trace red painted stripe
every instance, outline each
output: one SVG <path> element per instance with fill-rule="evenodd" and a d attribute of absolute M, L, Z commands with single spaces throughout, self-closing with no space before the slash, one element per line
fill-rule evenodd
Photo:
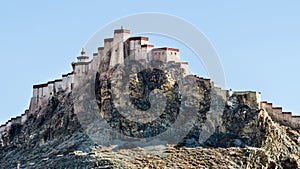
<path fill-rule="evenodd" d="M 113 31 L 115 32 L 113 33 L 130 33 L 130 30 L 122 29 L 118 29 Z"/>
<path fill-rule="evenodd" d="M 152 47 L 153 49 L 154 45 L 150 45 L 146 44 L 145 45 L 141 45 L 142 49 L 144 47 L 150 47 L 151 48 Z"/>
<path fill-rule="evenodd" d="M 291 115 L 292 115 L 292 112 L 282 112 L 282 114 Z"/>
<path fill-rule="evenodd" d="M 142 40 L 147 41 L 150 39 L 148 37 L 144 37 L 140 36 L 141 37 L 131 37 L 128 39 L 129 41 L 134 40 Z"/>
<path fill-rule="evenodd" d="M 46 84 L 42 84 L 34 85 L 33 87 L 34 89 L 39 88 L 47 87 L 48 86 L 47 82 Z"/>
<path fill-rule="evenodd" d="M 152 49 L 155 51 L 164 50 L 168 51 L 172 51 L 179 52 L 179 49 L 173 48 L 164 47 L 162 48 L 158 48 Z"/>

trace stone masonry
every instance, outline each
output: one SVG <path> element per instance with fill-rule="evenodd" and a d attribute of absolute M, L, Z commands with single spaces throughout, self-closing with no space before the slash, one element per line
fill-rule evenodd
<path fill-rule="evenodd" d="M 130 31 L 122 28 L 114 30 L 113 38 L 104 39 L 103 47 L 99 47 L 97 52 L 93 53 L 93 57 L 91 60 L 82 48 L 81 54 L 77 57 L 77 61 L 73 62 L 72 64 L 73 71 L 67 74 L 63 74 L 61 79 L 58 79 L 41 84 L 33 85 L 33 92 L 29 108 L 24 113 L 19 116 L 12 118 L 4 124 L 0 125 L 0 135 L 8 131 L 13 124 L 24 124 L 30 115 L 37 115 L 36 112 L 46 106 L 51 98 L 61 92 L 68 93 L 72 92 L 74 86 L 82 77 L 87 76 L 89 71 L 101 72 L 105 72 L 122 63 L 127 59 L 143 62 L 160 61 L 160 62 L 174 64 L 186 76 L 192 76 L 198 80 L 204 81 L 211 83 L 211 87 L 219 94 L 225 96 L 229 96 L 236 95 L 253 108 L 262 109 L 270 113 L 272 117 L 275 121 L 288 126 L 295 127 L 300 127 L 300 116 L 293 116 L 292 112 L 284 112 L 281 107 L 273 107 L 272 103 L 269 103 L 260 99 L 261 95 L 259 92 L 253 91 L 239 91 L 223 90 L 215 85 L 210 79 L 205 79 L 194 75 L 190 75 L 188 69 L 188 62 L 182 61 L 181 62 L 179 49 L 167 47 L 154 48 L 154 45 L 149 44 L 149 38 L 144 36 L 134 37 L 130 37 Z M 234 101 L 227 101 L 227 106 L 234 106 Z"/>

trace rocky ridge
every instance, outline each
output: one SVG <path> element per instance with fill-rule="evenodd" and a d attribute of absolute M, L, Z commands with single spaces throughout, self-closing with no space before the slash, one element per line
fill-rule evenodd
<path fill-rule="evenodd" d="M 156 147 L 143 148 L 131 145 L 122 145 L 116 150 L 113 145 L 109 146 L 98 145 L 91 140 L 80 123 L 74 110 L 74 100 L 78 99 L 71 93 L 61 92 L 51 98 L 47 106 L 38 110 L 30 116 L 24 125 L 13 125 L 10 130 L 1 135 L 0 142 L 0 168 L 16 168 L 19 163 L 20 168 L 300 168 L 300 138 L 299 129 L 285 126 L 273 121 L 267 111 L 256 109 L 246 100 L 244 95 L 224 95 L 216 90 L 212 85 L 205 80 L 197 78 L 197 92 L 190 93 L 195 103 L 199 105 L 198 113 L 193 128 L 179 144 L 161 145 L 162 152 L 152 153 Z M 165 131 L 164 128 L 155 128 L 155 124 L 148 123 L 149 126 L 154 126 L 155 130 L 145 132 L 146 126 L 131 125 L 120 116 L 110 116 L 111 109 L 116 115 L 116 110 L 111 108 L 111 89 L 107 82 L 111 81 L 111 77 L 109 73 L 107 76 L 99 75 L 96 84 L 96 96 L 99 100 L 98 105 L 104 115 L 119 132 L 132 136 L 150 137 L 161 131 Z M 151 85 L 151 79 L 144 78 L 145 83 L 142 84 L 132 78 L 132 88 L 131 92 L 132 100 L 141 108 L 146 108 L 148 104 L 139 93 L 137 89 L 156 88 L 162 90 L 161 85 L 166 84 L 165 93 L 169 94 L 168 104 L 170 112 L 165 112 L 164 119 L 157 124 L 165 123 L 167 127 L 174 117 L 169 115 L 176 112 L 176 108 L 180 103 L 175 92 L 176 85 L 171 81 L 167 79 L 164 73 L 151 70 L 144 73 L 158 74 L 162 78 L 153 78 L 162 83 L 158 87 Z M 199 135 L 206 121 L 206 126 L 216 129 L 214 133 L 204 142 L 199 142 Z M 145 77 L 141 75 L 137 79 Z M 195 77 L 187 77 L 192 79 Z M 221 111 L 221 113 L 213 113 Z"/>

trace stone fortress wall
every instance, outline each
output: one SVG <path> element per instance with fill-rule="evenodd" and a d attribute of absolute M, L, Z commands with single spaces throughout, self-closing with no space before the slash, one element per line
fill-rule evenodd
<path fill-rule="evenodd" d="M 99 47 L 97 52 L 93 53 L 93 57 L 91 60 L 85 53 L 84 49 L 82 49 L 81 55 L 77 57 L 77 61 L 72 63 L 73 72 L 67 74 L 63 74 L 61 79 L 57 79 L 46 83 L 38 84 L 33 86 L 33 92 L 30 104 L 29 109 L 19 116 L 12 118 L 4 124 L 0 126 L 0 135 L 8 131 L 13 124 L 19 124 L 23 125 L 26 121 L 29 115 L 34 115 L 37 110 L 46 106 L 51 98 L 53 96 L 60 92 L 70 93 L 71 92 L 76 81 L 85 76 L 91 70 L 104 72 L 118 64 L 122 64 L 125 57 L 143 62 L 148 62 L 154 60 L 158 60 L 167 63 L 173 64 L 181 70 L 184 74 L 192 77 L 198 80 L 204 81 L 211 84 L 213 91 L 224 98 L 225 101 L 228 95 L 243 95 L 247 104 L 254 108 L 266 110 L 272 117 L 276 121 L 286 125 L 295 126 L 300 127 L 300 116 L 293 116 L 291 112 L 283 112 L 281 107 L 273 107 L 272 104 L 264 101 L 262 103 L 260 97 L 261 96 L 259 92 L 251 91 L 240 91 L 242 92 L 227 90 L 223 90 L 215 85 L 210 79 L 206 79 L 195 75 L 189 75 L 188 66 L 188 62 L 181 61 L 179 49 L 167 47 L 154 48 L 154 45 L 149 44 L 149 38 L 141 36 L 137 37 L 130 37 L 130 31 L 122 28 L 120 29 L 114 30 L 114 34 L 113 38 L 104 39 L 103 47 Z"/>
<path fill-rule="evenodd" d="M 273 104 L 266 101 L 262 101 L 260 106 L 262 107 L 260 108 L 265 110 L 269 113 L 273 120 L 282 124 L 297 128 L 300 127 L 300 116 L 293 116 L 293 113 L 291 112 L 284 112 L 282 107 L 273 107 Z"/>

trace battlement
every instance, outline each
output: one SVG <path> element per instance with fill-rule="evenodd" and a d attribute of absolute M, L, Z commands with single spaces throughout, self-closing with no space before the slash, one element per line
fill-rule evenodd
<path fill-rule="evenodd" d="M 29 111 L 27 110 L 25 110 L 25 112 L 19 116 L 15 117 L 14 117 L 9 120 L 4 124 L 3 123 L 0 127 L 0 135 L 1 135 L 5 132 L 9 131 L 12 125 L 14 125 L 18 124 L 22 125 L 26 122 L 28 115 Z"/>
<path fill-rule="evenodd" d="M 293 127 L 300 127 L 300 116 L 293 116 L 293 113 L 291 112 L 284 112 L 282 107 L 273 107 L 273 104 L 266 101 L 262 101 L 261 104 L 261 109 L 262 109 L 268 112 L 274 121 L 278 122 L 285 125 Z"/>
<path fill-rule="evenodd" d="M 52 81 L 48 81 L 47 83 L 37 84 L 38 85 L 33 85 L 33 92 L 29 107 L 29 109 L 19 116 L 12 118 L 4 124 L 0 126 L 0 134 L 10 129 L 11 125 L 15 124 L 19 124 L 23 125 L 26 121 L 28 117 L 30 114 L 34 114 L 37 109 L 44 107 L 48 104 L 50 98 L 58 93 L 62 91 L 67 93 L 72 91 L 74 83 L 74 74 L 72 71 L 71 73 L 65 74 L 62 75 L 62 79 L 56 79 Z"/>
<path fill-rule="evenodd" d="M 34 115 L 41 108 L 46 106 L 51 98 L 61 92 L 69 93 L 73 91 L 73 86 L 82 78 L 86 77 L 89 71 L 97 72 L 101 72 L 101 77 L 108 76 L 105 72 L 114 67 L 115 65 L 124 63 L 125 58 L 139 61 L 143 64 L 153 61 L 157 61 L 165 63 L 169 66 L 172 66 L 177 69 L 192 80 L 195 80 L 206 85 L 211 87 L 213 94 L 221 95 L 224 100 L 233 95 L 239 96 L 246 104 L 253 108 L 262 109 L 266 110 L 272 117 L 276 121 L 282 124 L 289 125 L 295 127 L 300 127 L 300 116 L 293 116 L 292 112 L 283 112 L 282 107 L 273 107 L 273 104 L 265 101 L 261 101 L 261 93 L 254 91 L 238 91 L 224 90 L 214 84 L 211 80 L 195 75 L 190 75 L 188 68 L 189 62 L 181 61 L 180 54 L 180 50 L 176 48 L 166 47 L 156 47 L 153 45 L 149 44 L 149 37 L 142 36 L 132 37 L 130 35 L 130 31 L 122 28 L 114 30 L 113 37 L 104 39 L 103 42 L 103 46 L 97 48 L 93 55 L 92 59 L 90 59 L 83 47 L 78 57 L 77 55 L 77 60 L 71 63 L 73 71 L 62 75 L 62 78 L 44 83 L 33 85 L 33 92 L 30 103 L 29 109 L 19 116 L 11 119 L 0 126 L 0 134 L 10 129 L 11 125 L 15 124 L 19 124 L 23 125 L 26 121 L 29 115 Z"/>
<path fill-rule="evenodd" d="M 50 98 L 56 94 L 61 91 L 70 92 L 71 92 L 73 84 L 74 84 L 74 73 L 67 73 L 69 74 L 64 74 L 62 75 L 62 79 L 57 79 L 53 81 L 49 81 L 46 83 L 41 84 L 33 85 L 33 92 L 30 104 L 29 111 L 30 113 L 34 113 L 38 108 L 46 106 L 48 104 L 49 98 Z"/>
<path fill-rule="evenodd" d="M 296 124 L 300 124 L 300 116 L 292 116 L 292 122 Z"/>

